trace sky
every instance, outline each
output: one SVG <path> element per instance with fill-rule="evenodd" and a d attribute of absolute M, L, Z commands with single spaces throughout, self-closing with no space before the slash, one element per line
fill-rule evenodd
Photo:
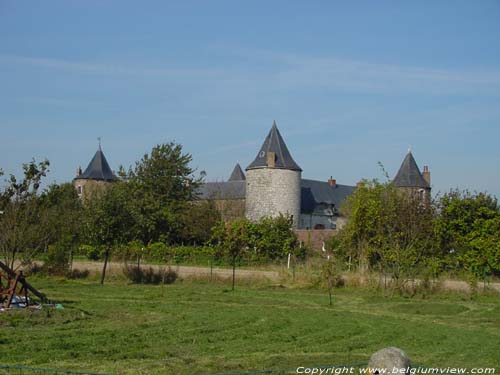
<path fill-rule="evenodd" d="M 193 156 L 192 167 L 207 173 L 207 181 L 227 179 L 237 161 L 245 168 L 254 159 L 274 119 L 295 161 L 303 168 L 303 178 L 326 180 L 332 175 L 340 184 L 354 184 L 364 178 L 384 178 L 379 161 L 392 178 L 410 147 L 420 168 L 429 165 L 434 193 L 456 188 L 488 192 L 500 198 L 500 1 L 268 1 L 154 1 L 92 0 L 34 1 L 0 0 L 0 167 L 6 173 L 20 174 L 22 163 L 47 158 L 51 164 L 47 182 L 71 182 L 78 166 L 85 168 L 95 152 L 101 136 L 103 150 L 112 168 L 132 165 L 157 144 L 174 141 L 183 145 L 183 150 Z"/>

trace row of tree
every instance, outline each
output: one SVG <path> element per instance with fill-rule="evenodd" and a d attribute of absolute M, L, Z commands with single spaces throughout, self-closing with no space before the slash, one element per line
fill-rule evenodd
<path fill-rule="evenodd" d="M 349 220 L 338 236 L 329 241 L 330 248 L 346 268 L 358 267 L 362 270 L 372 269 L 390 274 L 399 286 L 409 279 L 423 276 L 436 277 L 443 272 L 464 272 L 473 279 L 482 279 L 488 275 L 500 276 L 500 208 L 495 197 L 484 193 L 473 193 L 455 190 L 434 199 L 409 190 L 404 192 L 390 183 L 380 183 L 375 181 L 364 181 L 347 201 L 343 209 Z"/>
<path fill-rule="evenodd" d="M 0 195 L 0 254 L 5 262 L 12 268 L 27 264 L 44 254 L 46 271 L 50 273 L 65 273 L 73 255 L 84 249 L 105 260 L 102 275 L 104 281 L 107 263 L 113 254 L 139 260 L 150 253 L 158 259 L 166 260 L 171 258 L 170 246 L 187 244 L 205 246 L 204 252 L 214 258 L 228 260 L 234 265 L 243 257 L 253 260 L 274 260 L 294 251 L 297 245 L 297 239 L 291 228 L 290 218 L 265 219 L 258 223 L 251 223 L 244 219 L 224 224 L 213 201 L 198 201 L 196 193 L 204 175 L 196 177 L 195 172 L 190 166 L 192 156 L 183 152 L 180 144 L 170 143 L 156 146 L 132 167 L 127 170 L 120 168 L 118 181 L 84 195 L 80 200 L 72 183 L 54 184 L 41 191 L 41 184 L 48 171 L 49 161 L 31 162 L 23 165 L 23 176 L 20 180 L 11 175 Z"/>
<path fill-rule="evenodd" d="M 195 194 L 202 177 L 195 177 L 195 171 L 190 167 L 191 155 L 183 152 L 179 144 L 170 143 L 156 146 L 129 170 L 120 169 L 120 181 L 95 191 L 82 202 L 71 183 L 54 184 L 41 191 L 41 184 L 48 171 L 49 161 L 38 162 L 34 160 L 24 165 L 22 179 L 11 174 L 0 193 L 0 254 L 5 262 L 14 268 L 15 264 L 27 263 L 42 252 L 52 248 L 56 254 L 58 248 L 70 254 L 83 243 L 104 248 L 108 255 L 112 248 L 134 240 L 144 246 L 152 242 L 161 241 L 168 243 L 203 243 L 211 237 L 210 229 L 219 219 L 217 211 L 210 202 L 196 202 Z"/>

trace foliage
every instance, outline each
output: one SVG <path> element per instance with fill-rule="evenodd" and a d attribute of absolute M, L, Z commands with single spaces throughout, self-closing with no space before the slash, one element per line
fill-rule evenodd
<path fill-rule="evenodd" d="M 55 245 L 51 245 L 48 247 L 48 251 L 41 271 L 49 275 L 55 275 L 62 276 L 66 274 L 69 270 L 69 265 L 70 261 L 69 256 L 69 252 L 66 251 L 66 247 L 60 243 L 56 243 Z"/>
<path fill-rule="evenodd" d="M 203 244 L 210 240 L 211 228 L 215 226 L 217 222 L 221 220 L 221 215 L 215 206 L 215 203 L 212 199 L 208 201 L 196 201 L 186 205 L 185 209 L 181 211 L 179 219 L 182 224 L 179 229 L 179 238 L 177 242 L 193 244 L 194 245 Z"/>
<path fill-rule="evenodd" d="M 246 251 L 238 255 L 239 257 L 244 255 L 249 257 L 253 261 L 262 262 L 266 262 L 279 259 L 283 259 L 289 254 L 303 257 L 302 249 L 299 248 L 296 234 L 292 231 L 292 218 L 281 215 L 274 218 L 266 217 L 257 222 L 252 222 L 246 219 L 240 219 L 227 223 L 221 221 L 212 228 L 212 236 L 210 242 L 215 248 L 214 253 L 220 256 L 224 254 L 231 256 L 232 252 L 227 250 L 228 240 L 237 243 L 238 241 L 246 247 Z M 223 250 L 217 249 L 218 245 Z"/>
<path fill-rule="evenodd" d="M 126 188 L 135 221 L 130 230 L 134 233 L 133 238 L 140 241 L 145 245 L 158 241 L 179 243 L 182 239 L 181 232 L 183 225 L 181 218 L 183 213 L 188 210 L 195 195 L 195 190 L 202 180 L 194 177 L 194 171 L 189 165 L 192 160 L 192 155 L 182 152 L 182 146 L 174 143 L 156 145 L 149 154 L 145 154 L 141 160 L 137 162 L 134 168 L 130 168 L 128 172 L 122 170 L 121 175 L 123 179 L 127 181 Z"/>
<path fill-rule="evenodd" d="M 115 182 L 110 186 L 93 194 L 85 205 L 84 212 L 84 233 L 86 242 L 104 250 L 104 254 L 105 260 L 102 274 L 101 283 L 104 283 L 107 263 L 113 249 L 121 246 L 132 240 L 133 233 L 130 229 L 135 225 L 135 217 L 132 210 L 128 194 L 128 190 L 125 182 Z"/>
<path fill-rule="evenodd" d="M 51 234 L 49 230 L 49 214 L 46 208 L 41 204 L 38 194 L 41 182 L 48 172 L 49 162 L 45 160 L 38 163 L 34 160 L 23 165 L 23 178 L 19 180 L 13 175 L 7 180 L 4 190 L 0 192 L 0 234 L 0 255 L 5 263 L 14 268 L 15 262 L 19 261 L 19 265 L 29 263 L 49 245 L 51 238 Z"/>
<path fill-rule="evenodd" d="M 250 249 L 254 249 L 254 255 L 256 260 L 270 260 L 281 259 L 285 257 L 290 253 L 294 255 L 299 248 L 297 238 L 292 229 L 292 225 L 293 221 L 291 217 L 280 215 L 274 218 L 266 217 L 255 223 L 248 223 L 249 228 L 248 230 L 249 234 L 248 243 Z"/>
<path fill-rule="evenodd" d="M 462 192 L 457 190 L 453 190 L 439 198 L 438 208 L 440 213 L 435 226 L 439 238 L 442 255 L 450 268 L 457 265 L 472 274 L 471 278 L 482 278 L 488 274 L 500 274 L 500 210 L 497 199 L 485 193 L 471 193 L 467 191 Z"/>
<path fill-rule="evenodd" d="M 389 272 L 394 280 L 395 288 L 402 288 L 407 279 L 414 278 L 418 271 L 427 267 L 427 262 L 435 258 L 435 240 L 433 223 L 435 216 L 435 211 L 430 199 L 423 199 L 417 194 L 410 191 L 402 191 L 389 183 L 382 184 L 374 180 L 364 182 L 347 201 L 345 209 L 349 216 L 349 222 L 343 229 L 339 238 L 342 242 L 337 248 L 346 248 L 349 256 L 357 260 L 362 269 L 379 265 L 385 272 Z"/>
<path fill-rule="evenodd" d="M 101 257 L 101 252 L 100 252 L 98 247 L 90 245 L 82 244 L 78 247 L 78 254 L 86 256 L 88 260 L 99 260 Z"/>

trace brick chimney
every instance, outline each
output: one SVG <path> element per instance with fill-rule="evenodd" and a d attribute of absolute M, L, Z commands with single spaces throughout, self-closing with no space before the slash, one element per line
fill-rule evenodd
<path fill-rule="evenodd" d="M 429 172 L 429 168 L 427 165 L 423 167 L 423 171 L 422 176 L 424 179 L 428 184 L 430 187 L 431 182 L 430 171 Z"/>
<path fill-rule="evenodd" d="M 336 179 L 332 179 L 334 178 L 331 176 L 330 177 L 328 180 L 329 187 L 330 185 L 332 188 L 336 188 Z"/>
<path fill-rule="evenodd" d="M 273 168 L 275 167 L 276 155 L 274 152 L 267 152 L 267 166 Z"/>

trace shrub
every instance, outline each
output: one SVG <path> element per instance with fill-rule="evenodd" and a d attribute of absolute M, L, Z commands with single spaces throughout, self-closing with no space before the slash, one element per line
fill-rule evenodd
<path fill-rule="evenodd" d="M 54 275 L 61 276 L 65 274 L 69 268 L 69 253 L 61 242 L 56 244 L 49 246 L 47 256 L 42 267 L 42 271 L 50 275 Z"/>
<path fill-rule="evenodd" d="M 66 277 L 70 279 L 83 279 L 88 277 L 90 273 L 91 272 L 87 269 L 82 270 L 76 269 L 72 269 L 72 270 L 66 272 Z"/>
<path fill-rule="evenodd" d="M 101 258 L 101 254 L 98 248 L 88 245 L 81 245 L 79 248 L 79 253 L 86 256 L 88 260 L 98 260 Z"/>
<path fill-rule="evenodd" d="M 131 267 L 124 267 L 124 273 L 127 278 L 134 283 L 143 284 L 161 284 L 159 283 L 169 284 L 173 283 L 177 278 L 177 273 L 169 267 L 167 270 L 163 269 L 155 269 L 151 267 L 143 268 L 135 266 Z"/>

